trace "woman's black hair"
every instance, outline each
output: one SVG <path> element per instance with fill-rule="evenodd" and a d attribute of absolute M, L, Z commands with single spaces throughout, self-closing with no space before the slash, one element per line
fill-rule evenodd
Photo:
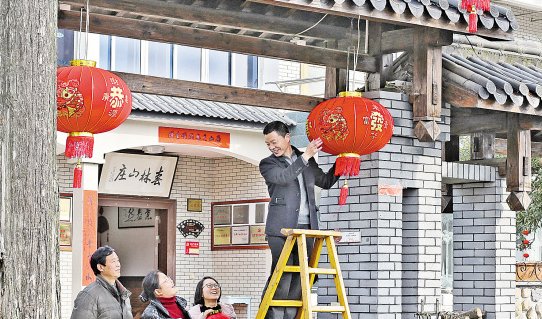
<path fill-rule="evenodd" d="M 145 277 L 142 282 L 143 291 L 139 296 L 142 301 L 145 302 L 149 300 L 153 300 L 157 298 L 154 292 L 155 289 L 159 289 L 160 287 L 159 277 L 158 274 L 162 272 L 155 270 L 150 271 Z"/>
<path fill-rule="evenodd" d="M 201 278 L 196 287 L 194 298 L 194 304 L 198 305 L 205 305 L 204 299 L 203 296 L 203 284 L 206 279 L 212 279 L 216 284 L 220 285 L 217 280 L 212 277 L 208 276 Z M 220 292 L 219 299 L 218 297 L 217 303 L 218 301 L 219 303 L 222 292 L 223 291 L 219 290 Z"/>
<path fill-rule="evenodd" d="M 97 269 L 97 265 L 100 264 L 104 266 L 105 268 L 106 264 L 106 260 L 107 256 L 111 255 L 115 250 L 109 246 L 105 246 L 101 247 L 96 250 L 91 257 L 90 261 L 91 267 L 95 275 L 99 275 L 101 272 Z"/>

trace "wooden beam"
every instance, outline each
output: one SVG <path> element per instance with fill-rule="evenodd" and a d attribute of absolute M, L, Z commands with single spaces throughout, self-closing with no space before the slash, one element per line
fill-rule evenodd
<path fill-rule="evenodd" d="M 474 115 L 462 117 L 452 117 L 450 125 L 450 133 L 453 135 L 464 135 L 481 132 L 491 133 L 506 132 L 508 128 L 502 123 L 506 123 L 506 113 L 502 112 L 494 112 L 482 115 Z"/>
<path fill-rule="evenodd" d="M 458 86 L 449 82 L 443 82 L 443 96 L 446 102 L 455 107 L 474 108 L 491 110 L 496 111 L 503 111 L 509 113 L 520 113 L 524 115 L 533 115 L 542 116 L 542 108 L 535 108 L 531 106 L 516 106 L 509 102 L 503 105 L 499 104 L 494 99 L 486 99 L 488 100 L 479 99 L 477 94 L 474 92 Z M 534 120 L 530 120 L 523 124 L 522 123 L 522 128 L 527 128 L 526 125 L 535 125 L 542 128 L 542 124 L 536 124 L 539 122 Z"/>
<path fill-rule="evenodd" d="M 161 23 L 96 14 L 90 14 L 90 32 L 153 41 L 163 42 L 198 47 L 266 57 L 270 57 L 312 64 L 341 68 L 346 68 L 347 52 L 310 46 L 304 46 L 291 43 L 207 30 Z M 60 10 L 58 20 L 58 28 L 74 30 L 79 30 L 79 12 Z M 376 67 L 375 57 L 359 56 L 357 64 L 357 70 L 365 72 L 376 72 Z"/>
<path fill-rule="evenodd" d="M 370 5 L 361 6 L 353 5 L 346 5 L 342 3 L 323 1 L 289 0 L 246 0 L 248 1 L 288 7 L 301 10 L 326 13 L 336 15 L 344 16 L 357 19 L 359 16 L 361 19 L 392 24 L 427 27 L 448 30 L 458 33 L 469 35 L 468 24 L 461 18 L 456 24 L 445 18 L 439 19 L 433 19 L 425 15 L 417 18 L 409 14 L 404 14 L 398 15 L 388 8 L 381 11 L 371 9 Z M 492 39 L 509 40 L 513 40 L 513 34 L 510 32 L 505 32 L 496 28 L 489 30 L 480 27 L 477 33 L 478 36 Z"/>
<path fill-rule="evenodd" d="M 497 139 L 499 138 L 495 139 L 495 152 L 496 154 L 507 155 L 507 140 L 505 139 Z M 542 157 L 542 143 L 538 142 L 532 142 L 531 140 L 531 157 Z"/>
<path fill-rule="evenodd" d="M 507 115 L 507 127 L 508 131 L 507 140 L 507 169 L 506 173 L 507 191 L 514 192 L 527 192 L 531 190 L 531 148 L 530 131 L 521 129 L 519 121 L 519 114 L 509 113 Z"/>
<path fill-rule="evenodd" d="M 282 109 L 300 111 L 310 112 L 315 106 L 324 101 L 322 98 L 260 90 L 243 88 L 205 83 L 186 81 L 120 72 L 112 72 L 124 80 L 132 92 L 171 96 L 176 97 L 199 99 L 214 101 Z"/>
<path fill-rule="evenodd" d="M 413 107 L 415 121 L 428 121 L 440 119 L 441 111 L 441 102 L 442 96 L 441 92 L 442 82 L 442 48 L 431 46 L 430 44 L 435 35 L 433 30 L 420 27 L 416 29 L 414 38 L 413 87 L 414 104 Z"/>
<path fill-rule="evenodd" d="M 197 23 L 241 29 L 245 29 L 283 34 L 296 34 L 309 28 L 302 36 L 334 39 L 341 38 L 348 38 L 350 34 L 350 21 L 346 18 L 342 21 L 334 20 L 334 25 L 326 24 L 325 18 L 321 23 L 315 24 L 323 15 L 315 12 L 312 16 L 305 14 L 304 19 L 297 19 L 285 16 L 267 15 L 245 10 L 228 10 L 196 5 L 189 5 L 171 1 L 149 0 L 93 0 L 89 2 L 91 15 L 95 8 L 108 9 L 114 11 L 122 11 L 183 21 Z M 71 5 L 77 9 L 84 4 L 79 1 L 63 1 L 63 3 Z M 335 25 L 340 22 L 344 24 Z"/>
<path fill-rule="evenodd" d="M 407 28 L 403 29 L 388 31 L 382 33 L 382 37 L 380 51 L 382 53 L 393 53 L 405 51 L 412 51 L 414 48 L 414 32 L 415 28 Z M 433 31 L 434 36 L 427 40 L 431 41 L 429 45 L 437 47 L 451 45 L 453 42 L 453 32 L 446 30 L 434 29 Z"/>

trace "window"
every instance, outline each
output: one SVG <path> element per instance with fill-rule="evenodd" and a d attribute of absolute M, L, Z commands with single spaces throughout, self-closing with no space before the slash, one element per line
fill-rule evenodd
<path fill-rule="evenodd" d="M 231 57 L 230 53 L 221 51 L 209 50 L 209 83 L 227 85 L 231 84 L 230 72 L 231 64 Z"/>
<path fill-rule="evenodd" d="M 70 65 L 70 61 L 74 59 L 74 31 L 68 30 L 59 29 L 57 35 L 57 64 L 62 65 Z"/>
<path fill-rule="evenodd" d="M 201 81 L 202 50 L 203 49 L 190 47 L 185 46 L 175 45 L 174 48 L 174 61 L 175 65 L 174 70 L 174 78 L 183 80 L 192 81 Z"/>
<path fill-rule="evenodd" d="M 153 76 L 171 78 L 173 69 L 172 68 L 172 51 L 173 47 L 171 44 L 154 42 L 148 42 L 147 66 L 147 74 Z"/>
<path fill-rule="evenodd" d="M 67 65 L 75 58 L 92 60 L 97 62 L 97 67 L 108 70 L 193 81 L 198 81 L 224 85 L 232 85 L 243 87 L 259 88 L 259 74 L 258 57 L 246 55 L 158 42 L 144 41 L 135 39 L 89 33 L 87 42 L 86 33 L 60 29 L 58 33 L 57 62 L 62 65 Z"/>
<path fill-rule="evenodd" d="M 441 290 L 448 292 L 452 291 L 453 287 L 453 213 L 442 213 L 442 242 L 441 265 Z"/>
<path fill-rule="evenodd" d="M 141 66 L 141 41 L 133 39 L 118 37 L 112 37 L 112 57 L 111 70 L 139 74 L 140 74 Z"/>
<path fill-rule="evenodd" d="M 250 200 L 212 203 L 211 207 L 212 211 L 212 250 L 229 249 L 239 249 L 248 248 L 252 249 L 259 248 L 267 248 L 267 242 L 265 239 L 265 224 L 267 213 L 269 199 L 258 199 L 256 200 Z"/>

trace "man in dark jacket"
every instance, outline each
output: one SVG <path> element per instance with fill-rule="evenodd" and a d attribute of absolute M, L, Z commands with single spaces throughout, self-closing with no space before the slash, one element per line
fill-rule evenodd
<path fill-rule="evenodd" d="M 306 229 L 319 229 L 317 208 L 315 202 L 314 185 L 329 190 L 340 177 L 334 175 L 334 165 L 326 174 L 321 170 L 313 157 L 321 150 L 322 142 L 319 138 L 312 141 L 303 153 L 290 144 L 290 135 L 287 127 L 283 122 L 275 121 L 267 125 L 264 129 L 265 142 L 272 154 L 260 162 L 259 169 L 268 187 L 270 200 L 265 232 L 267 237 L 272 256 L 271 273 L 263 293 L 264 294 L 275 267 L 282 251 L 286 238 L 280 231 L 283 228 Z M 299 273 L 284 272 L 277 288 L 273 299 L 282 300 L 301 300 L 301 287 Z M 292 319 L 296 317 L 297 307 L 270 307 L 266 318 L 275 319 Z M 299 264 L 299 258 L 296 245 L 291 254 L 288 264 Z M 309 257 L 312 251 L 313 240 L 308 240 L 307 247 Z"/>
<path fill-rule="evenodd" d="M 78 295 L 74 302 L 74 308 L 70 319 L 133 319 L 129 296 L 132 294 L 117 280 L 120 276 L 120 262 L 117 255 L 112 248 L 107 245 L 96 250 L 93 254 L 90 261 L 94 274 L 97 276 L 96 281 L 83 289 Z"/>

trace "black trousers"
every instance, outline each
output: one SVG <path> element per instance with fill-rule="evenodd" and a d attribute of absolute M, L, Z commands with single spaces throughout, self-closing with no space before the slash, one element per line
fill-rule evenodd
<path fill-rule="evenodd" d="M 302 293 L 300 275 L 299 273 L 283 272 L 281 279 L 278 285 L 273 298 L 275 300 L 301 300 Z M 262 300 L 264 296 L 286 241 L 286 237 L 272 236 L 268 236 L 268 244 L 270 248 L 272 257 L 271 272 L 262 294 Z M 296 307 L 270 307 L 266 315 L 266 319 L 295 319 L 298 308 Z M 293 248 L 286 265 L 299 265 L 299 259 L 298 246 L 296 242 Z M 307 237 L 307 254 L 310 259 L 314 245 L 314 238 Z M 310 225 L 299 225 L 297 229 L 309 229 Z"/>

